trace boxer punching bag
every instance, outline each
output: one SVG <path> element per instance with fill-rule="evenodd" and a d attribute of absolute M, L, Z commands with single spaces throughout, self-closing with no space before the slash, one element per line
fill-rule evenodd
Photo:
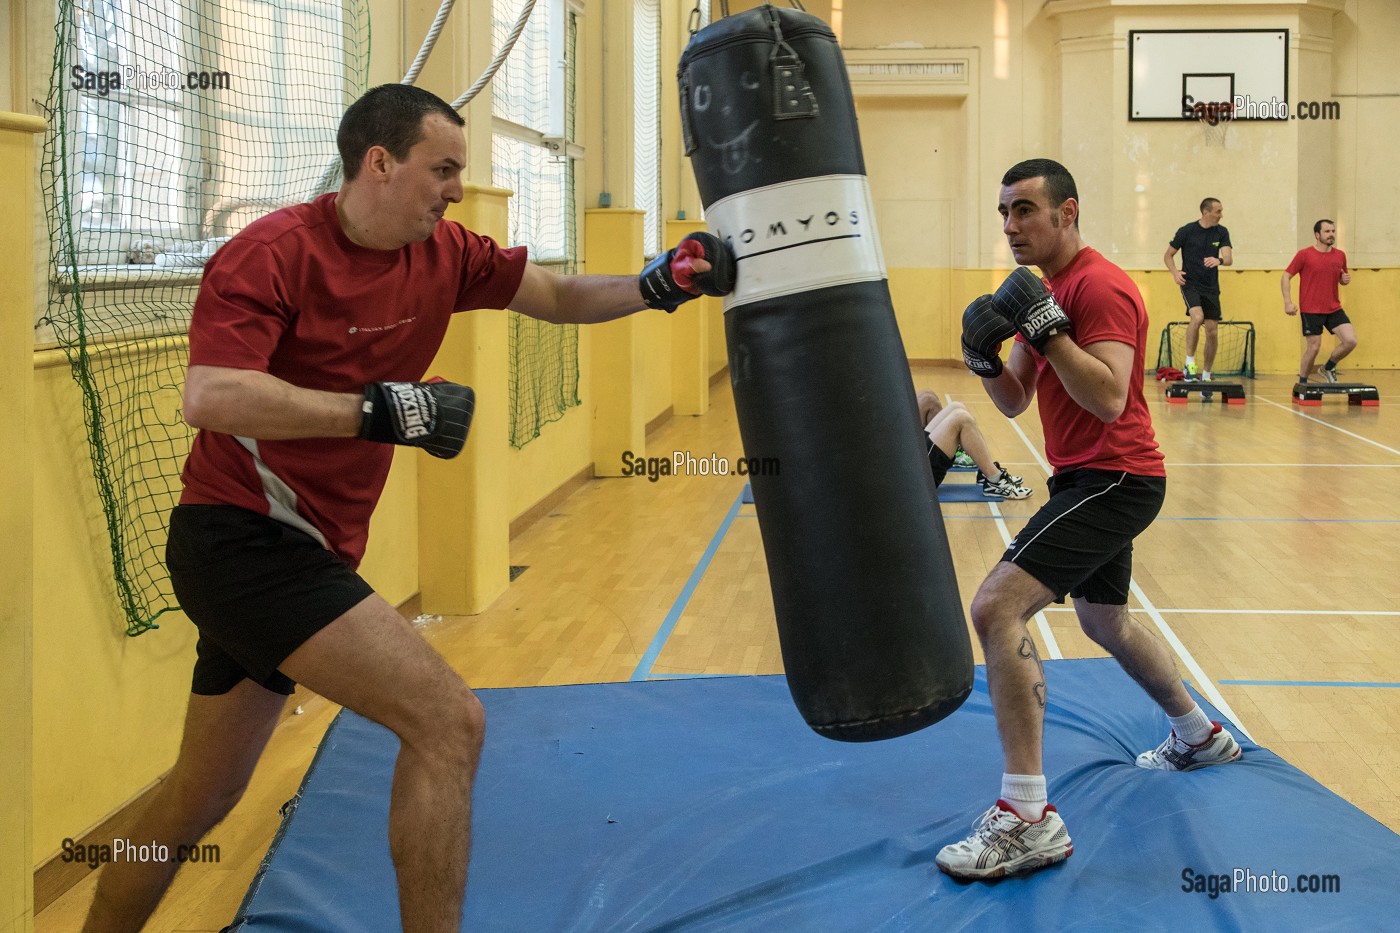
<path fill-rule="evenodd" d="M 745 456 L 778 462 L 778 475 L 750 477 L 769 572 L 786 675 L 797 708 L 814 731 L 833 739 L 864 742 L 903 735 L 932 724 L 957 709 L 973 688 L 972 655 L 947 540 L 928 463 L 906 356 L 891 305 L 845 68 L 834 34 L 821 20 L 802 11 L 766 5 L 719 20 L 693 35 L 679 66 L 682 129 L 711 231 L 731 245 L 738 261 L 738 288 L 725 301 L 725 327 L 732 384 Z"/>

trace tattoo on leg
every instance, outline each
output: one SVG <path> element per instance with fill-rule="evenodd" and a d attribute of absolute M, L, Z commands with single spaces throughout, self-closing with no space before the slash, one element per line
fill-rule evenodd
<path fill-rule="evenodd" d="M 1033 691 L 1040 708 L 1044 709 L 1046 705 L 1046 686 L 1044 682 L 1043 663 L 1032 639 L 1027 634 L 1017 648 L 1017 655 L 1024 659 L 1033 659 L 1036 663 L 1040 674 L 1041 680 L 1033 685 Z"/>

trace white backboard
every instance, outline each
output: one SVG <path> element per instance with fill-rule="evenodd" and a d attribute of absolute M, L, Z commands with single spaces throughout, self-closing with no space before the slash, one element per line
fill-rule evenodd
<path fill-rule="evenodd" d="M 1134 31 L 1128 33 L 1129 65 L 1129 120 L 1171 120 L 1198 119 L 1187 112 L 1188 98 L 1197 103 L 1220 103 L 1240 96 L 1261 103 L 1273 100 L 1288 103 L 1289 30 L 1285 29 Z M 1237 113 L 1234 119 L 1262 119 Z"/>

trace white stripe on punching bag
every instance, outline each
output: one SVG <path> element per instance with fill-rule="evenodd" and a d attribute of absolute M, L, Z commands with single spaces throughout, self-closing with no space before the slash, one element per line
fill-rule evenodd
<path fill-rule="evenodd" d="M 828 287 L 887 278 L 877 230 L 868 179 L 863 175 L 831 175 L 790 181 L 737 193 L 712 204 L 705 212 L 709 231 L 730 245 L 738 262 L 737 287 L 724 301 L 725 311 L 749 303 Z"/>

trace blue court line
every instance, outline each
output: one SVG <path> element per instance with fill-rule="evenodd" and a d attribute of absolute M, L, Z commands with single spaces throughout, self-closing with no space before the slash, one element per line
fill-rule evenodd
<path fill-rule="evenodd" d="M 1330 681 L 1296 681 L 1274 680 L 1220 680 L 1219 685 L 1267 686 L 1316 687 L 1371 688 L 1400 688 L 1400 683 L 1392 682 L 1352 682 Z"/>
<path fill-rule="evenodd" d="M 736 498 L 714 536 L 687 581 L 630 678 L 631 681 L 645 681 L 651 677 L 651 669 L 687 605 L 733 521 L 739 513 L 742 502 L 742 491 Z"/>

